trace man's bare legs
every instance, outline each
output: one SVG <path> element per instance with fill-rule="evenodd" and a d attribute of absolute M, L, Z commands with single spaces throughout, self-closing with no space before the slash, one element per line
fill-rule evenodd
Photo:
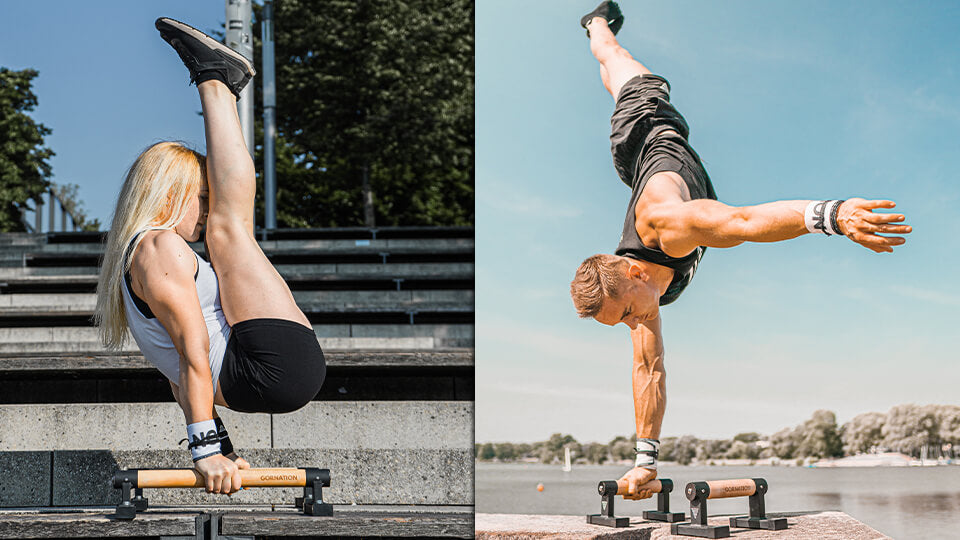
<path fill-rule="evenodd" d="M 595 17 L 588 25 L 590 36 L 591 51 L 599 62 L 601 78 L 605 87 L 615 100 L 619 95 L 620 91 L 626 82 L 639 75 L 652 73 L 643 65 L 634 59 L 627 50 L 620 46 L 612 32 L 609 28 L 606 20 L 600 17 Z"/>
<path fill-rule="evenodd" d="M 206 245 L 219 281 L 220 298 L 223 311 L 228 323 L 232 326 L 242 321 L 258 318 L 275 318 L 298 322 L 309 328 L 311 324 L 296 304 L 288 286 L 261 250 L 253 235 L 255 184 L 254 164 L 245 146 L 238 117 L 235 97 L 225 85 L 217 80 L 209 80 L 198 85 L 204 119 L 207 148 L 207 178 L 209 186 L 209 211 L 206 226 Z"/>

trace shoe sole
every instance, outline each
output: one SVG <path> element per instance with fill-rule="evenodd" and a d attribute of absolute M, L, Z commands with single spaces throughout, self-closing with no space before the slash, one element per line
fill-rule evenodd
<path fill-rule="evenodd" d="M 243 55 L 209 36 L 203 32 L 192 27 L 185 23 L 168 18 L 158 18 L 155 24 L 158 25 L 162 23 L 183 32 L 200 41 L 211 48 L 233 58 L 242 63 L 250 77 L 254 77 L 257 73 L 251 62 Z"/>

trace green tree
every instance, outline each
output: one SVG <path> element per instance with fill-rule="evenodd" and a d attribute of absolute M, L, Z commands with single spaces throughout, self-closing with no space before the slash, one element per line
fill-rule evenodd
<path fill-rule="evenodd" d="M 377 225 L 473 225 L 474 72 L 473 2 L 468 0 L 331 0 L 320 5 L 304 0 L 277 0 L 274 10 L 277 96 L 277 220 L 280 227 L 355 226 L 364 224 L 362 185 L 364 170 L 369 174 Z M 258 131 L 262 132 L 262 99 L 255 100 Z M 256 57 L 260 58 L 260 23 L 254 24 Z M 257 96 L 262 96 L 262 77 L 256 78 Z M 262 20 L 262 7 L 255 5 L 255 19 Z M 257 162 L 262 164 L 262 148 L 256 148 Z M 258 200 L 257 212 L 262 214 L 262 200 Z"/>
<path fill-rule="evenodd" d="M 894 406 L 887 414 L 887 418 L 882 430 L 884 446 L 916 457 L 920 456 L 921 448 L 926 445 L 939 446 L 940 439 L 939 434 L 940 428 L 936 411 L 936 406 L 919 406 L 911 404 Z"/>
<path fill-rule="evenodd" d="M 593 442 L 583 445 L 582 452 L 583 450 L 583 455 L 589 463 L 602 464 L 609 459 L 609 449 L 607 445 Z"/>
<path fill-rule="evenodd" d="M 502 461 L 513 461 L 517 458 L 516 448 L 514 444 L 508 442 L 506 443 L 499 443 L 494 445 L 495 453 L 496 458 Z"/>
<path fill-rule="evenodd" d="M 28 114 L 36 108 L 38 101 L 31 88 L 33 79 L 38 75 L 37 71 L 30 69 L 15 71 L 0 67 L 0 232 L 25 232 L 26 228 L 21 219 L 21 209 L 27 209 L 27 201 L 37 201 L 50 186 L 51 167 L 48 161 L 55 153 L 44 146 L 44 137 L 52 132 L 45 126 L 34 121 Z"/>
<path fill-rule="evenodd" d="M 685 435 L 676 439 L 672 452 L 674 459 L 678 464 L 687 465 L 691 463 L 693 459 L 697 455 L 697 451 L 700 441 L 693 436 Z"/>
<path fill-rule="evenodd" d="M 796 451 L 796 457 L 810 457 L 821 458 L 843 456 L 843 447 L 834 413 L 826 410 L 817 410 L 812 417 L 799 427 L 799 441 Z"/>
<path fill-rule="evenodd" d="M 496 457 L 496 454 L 493 443 L 483 443 L 480 447 L 478 458 L 481 460 L 491 460 Z"/>
<path fill-rule="evenodd" d="M 773 435 L 770 440 L 771 444 L 769 448 L 769 453 L 781 459 L 790 459 L 796 457 L 796 451 L 799 444 L 800 434 L 798 428 L 784 428 Z"/>
<path fill-rule="evenodd" d="M 886 421 L 886 415 L 878 412 L 868 412 L 856 416 L 843 425 L 842 438 L 844 453 L 851 455 L 869 452 L 881 446 L 883 441 L 882 429 Z"/>

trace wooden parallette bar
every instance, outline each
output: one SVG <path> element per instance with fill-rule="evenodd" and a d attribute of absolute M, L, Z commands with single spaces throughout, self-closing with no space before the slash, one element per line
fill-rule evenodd
<path fill-rule="evenodd" d="M 627 527 L 629 523 L 629 517 L 618 517 L 614 515 L 614 500 L 617 495 L 630 495 L 628 482 L 622 479 L 617 481 L 601 481 L 598 486 L 598 492 L 601 497 L 601 514 L 586 515 L 587 523 L 611 527 Z M 643 511 L 643 518 L 654 521 L 675 522 L 682 521 L 685 517 L 683 513 L 670 512 L 669 505 L 669 495 L 673 488 L 673 482 L 668 479 L 656 479 L 640 486 L 638 491 L 649 491 L 657 494 L 657 511 Z"/>
<path fill-rule="evenodd" d="M 707 498 L 712 499 L 729 498 L 747 496 L 753 495 L 757 489 L 757 482 L 753 479 L 736 479 L 732 480 L 721 480 L 704 482 L 707 486 Z M 686 487 L 690 488 L 691 484 Z"/>
<path fill-rule="evenodd" d="M 205 481 L 201 474 L 195 469 L 132 469 L 118 472 L 114 478 L 114 487 L 120 488 L 118 478 L 129 477 L 134 488 L 205 488 Z M 302 487 L 306 485 L 306 470 L 291 468 L 261 468 L 259 469 L 243 469 L 239 471 L 241 477 L 242 487 Z"/>
<path fill-rule="evenodd" d="M 772 530 L 779 530 L 788 528 L 786 518 L 767 518 L 765 512 L 764 495 L 768 489 L 767 480 L 760 478 L 695 482 L 688 483 L 684 493 L 691 503 L 691 523 L 674 523 L 671 527 L 671 533 L 675 535 L 693 536 L 711 538 L 725 538 L 730 536 L 730 527 L 741 527 Z M 745 516 L 730 518 L 730 525 L 709 525 L 707 521 L 707 500 L 714 499 L 740 497 L 749 497 L 749 516 Z"/>
<path fill-rule="evenodd" d="M 148 507 L 148 499 L 143 496 L 143 488 L 205 488 L 205 481 L 201 474 L 193 469 L 127 469 L 116 472 L 113 478 L 113 486 L 121 491 L 121 502 L 117 507 L 115 517 L 122 520 L 130 520 L 136 518 L 136 513 L 146 511 Z M 303 497 L 295 498 L 294 505 L 302 510 L 304 514 L 315 516 L 333 516 L 332 505 L 323 502 L 322 487 L 330 487 L 330 470 L 305 467 L 303 468 L 265 468 L 240 470 L 242 487 L 304 487 Z M 132 489 L 136 494 L 131 498 L 130 493 Z"/>

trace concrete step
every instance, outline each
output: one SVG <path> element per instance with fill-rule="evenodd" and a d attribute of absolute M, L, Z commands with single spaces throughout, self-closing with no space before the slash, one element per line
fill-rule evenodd
<path fill-rule="evenodd" d="M 113 508 L 95 507 L 61 508 L 48 507 L 26 510 L 0 510 L 0 538 L 18 539 L 35 538 L 73 538 L 160 537 L 211 538 L 215 529 L 218 538 L 336 538 L 379 537 L 472 538 L 475 533 L 472 506 L 334 505 L 334 517 L 318 517 L 304 516 L 288 505 L 274 508 L 262 505 L 154 507 L 151 501 L 151 508 L 128 522 L 111 519 Z"/>
<path fill-rule="evenodd" d="M 399 348 L 414 349 L 431 348 L 471 347 L 473 343 L 473 324 L 318 324 L 313 326 L 322 348 L 339 349 L 376 349 Z M 105 349 L 100 345 L 97 327 L 64 326 L 54 327 L 0 328 L 0 353 L 51 352 L 55 353 L 84 352 L 99 352 Z M 139 351 L 131 336 L 123 352 Z M 391 341 L 398 339 L 406 340 L 401 342 Z"/>
<path fill-rule="evenodd" d="M 382 401 L 378 402 L 313 402 L 290 414 L 254 414 L 238 413 L 222 407 L 217 408 L 228 430 L 235 447 L 241 450 L 322 448 L 328 450 L 388 449 L 399 450 L 434 449 L 473 450 L 473 403 L 460 401 Z M 98 403 L 89 404 L 0 405 L 0 451 L 37 451 L 101 449 L 115 451 L 146 450 L 172 450 L 190 454 L 179 443 L 186 435 L 183 412 L 176 403 Z"/>
<path fill-rule="evenodd" d="M 445 339 L 437 340 L 431 337 L 405 337 L 401 338 L 381 337 L 337 337 L 333 338 L 319 338 L 318 342 L 324 350 L 330 349 L 343 350 L 428 350 L 436 348 L 446 348 L 472 346 L 472 340 L 460 339 Z M 95 354 L 106 352 L 100 341 L 77 341 L 75 342 L 18 342 L 0 343 L 0 354 L 46 354 L 51 355 L 84 353 Z M 140 353 L 136 344 L 131 337 L 121 351 L 127 353 Z"/>
<path fill-rule="evenodd" d="M 474 248 L 474 240 L 470 238 L 404 238 L 402 239 L 289 239 L 258 241 L 259 246 L 268 256 L 274 254 L 295 254 L 309 252 L 337 254 L 342 253 L 449 253 L 472 252 Z M 9 243 L 0 243 L 0 257 L 17 253 L 55 255 L 102 255 L 104 246 L 101 242 L 93 241 L 70 243 L 46 243 L 38 239 L 27 239 Z M 194 251 L 205 255 L 205 247 L 202 241 L 188 243 Z"/>
<path fill-rule="evenodd" d="M 336 504 L 473 505 L 473 449 L 330 449 L 304 446 L 300 448 L 244 450 L 243 457 L 255 467 L 310 467 L 325 468 L 331 470 L 331 486 L 324 489 L 324 501 Z M 0 507 L 11 507 L 117 505 L 120 499 L 119 491 L 112 487 L 111 479 L 115 471 L 126 468 L 192 468 L 188 452 L 181 450 L 145 450 L 123 451 L 95 450 L 63 451 L 0 452 L 0 470 L 17 471 L 16 475 L 7 475 L 0 491 Z M 290 505 L 295 497 L 302 496 L 303 488 L 253 488 L 228 496 L 205 493 L 203 489 L 145 489 L 144 493 L 151 505 L 192 504 L 242 505 L 257 504 Z"/>
<path fill-rule="evenodd" d="M 37 353 L 33 354 L 0 354 L 0 379 L 23 373 L 41 374 L 46 373 L 65 373 L 76 374 L 98 372 L 108 372 L 114 374 L 147 372 L 159 373 L 140 353 L 100 353 L 77 355 L 53 355 Z M 474 364 L 474 354 L 472 349 L 416 350 L 334 350 L 326 349 L 324 354 L 328 369 L 355 368 L 374 370 L 396 368 L 422 369 L 445 368 L 472 368 Z"/>
<path fill-rule="evenodd" d="M 299 291 L 293 291 L 295 301 L 305 311 L 329 311 L 338 312 L 347 310 L 368 311 L 391 310 L 395 311 L 416 310 L 426 311 L 437 310 L 453 310 L 457 311 L 472 310 L 474 301 L 474 292 L 470 290 L 340 291 Z M 92 314 L 96 306 L 96 297 L 95 293 L 0 294 L 0 317 L 9 317 L 19 314 Z"/>
<path fill-rule="evenodd" d="M 374 278 L 419 280 L 428 279 L 473 279 L 474 263 L 454 262 L 452 263 L 398 263 L 394 264 L 366 263 L 322 264 L 282 264 L 274 266 L 285 280 L 329 280 L 334 281 L 357 280 Z M 0 267 L 0 281 L 20 280 L 32 277 L 47 277 L 67 281 L 85 277 L 96 276 L 100 269 L 95 266 L 69 266 L 65 267 Z"/>

